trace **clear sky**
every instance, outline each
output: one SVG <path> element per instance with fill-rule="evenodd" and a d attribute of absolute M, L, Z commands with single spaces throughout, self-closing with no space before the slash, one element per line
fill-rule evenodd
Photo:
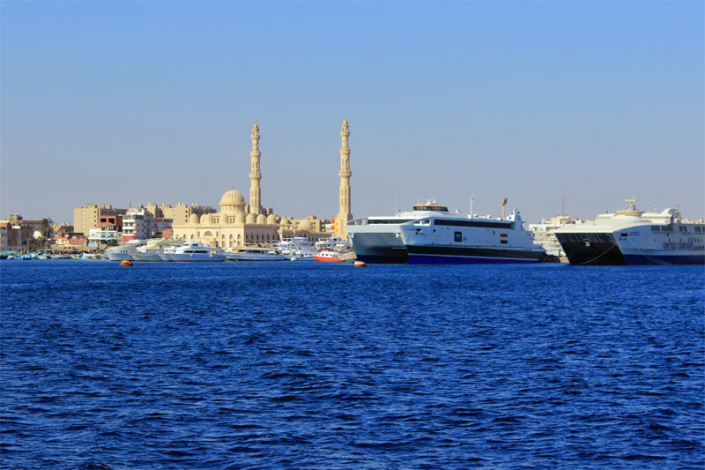
<path fill-rule="evenodd" d="M 335 217 L 338 209 L 340 126 L 345 115 L 350 122 L 352 209 L 354 216 L 385 215 L 431 198 L 467 212 L 472 192 L 476 214 L 498 214 L 503 196 L 531 222 L 560 213 L 562 191 L 567 191 L 567 212 L 574 217 L 592 218 L 599 213 L 625 206 L 624 199 L 635 195 L 642 209 L 674 207 L 677 199 L 686 218 L 705 216 L 704 2 L 202 2 L 1 2 L 0 7 L 1 72 L 0 93 L 0 216 L 17 212 L 30 219 L 45 217 L 72 222 L 72 209 L 86 204 L 193 203 L 216 206 L 222 194 L 233 186 L 249 198 L 250 131 L 256 119 L 261 131 L 262 203 L 279 215 Z"/>

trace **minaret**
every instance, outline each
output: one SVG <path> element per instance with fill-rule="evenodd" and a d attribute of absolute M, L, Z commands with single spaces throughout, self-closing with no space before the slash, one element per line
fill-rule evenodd
<path fill-rule="evenodd" d="M 252 130 L 252 150 L 250 154 L 251 158 L 251 171 L 249 176 L 251 181 L 250 196 L 249 213 L 256 215 L 259 215 L 261 211 L 260 197 L 261 197 L 260 181 L 262 177 L 260 170 L 260 158 L 261 154 L 259 148 L 259 140 L 260 138 L 258 125 L 255 123 Z"/>
<path fill-rule="evenodd" d="M 350 134 L 347 120 L 344 120 L 340 134 L 342 139 L 342 145 L 340 150 L 341 164 L 341 168 L 339 174 L 341 180 L 340 185 L 339 213 L 336 218 L 336 234 L 343 239 L 347 239 L 347 232 L 345 226 L 346 222 L 352 219 L 351 208 L 351 194 L 350 179 L 351 175 L 350 166 L 350 149 L 348 145 L 348 139 Z"/>

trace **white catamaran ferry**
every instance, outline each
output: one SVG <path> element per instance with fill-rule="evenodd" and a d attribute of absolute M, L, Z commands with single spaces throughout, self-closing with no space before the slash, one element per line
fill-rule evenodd
<path fill-rule="evenodd" d="M 628 208 L 611 214 L 601 214 L 592 222 L 561 228 L 555 232 L 557 238 L 566 254 L 571 265 L 610 265 L 653 264 L 657 265 L 674 264 L 705 264 L 705 221 L 687 221 L 682 219 L 679 210 L 669 208 L 660 213 L 652 212 L 644 212 L 636 209 L 636 199 L 627 199 Z"/>
<path fill-rule="evenodd" d="M 368 263 L 404 263 L 410 260 L 402 240 L 400 228 L 403 224 L 431 216 L 442 217 L 452 217 L 458 215 L 449 212 L 447 206 L 437 204 L 433 201 L 429 201 L 425 204 L 418 204 L 413 206 L 411 211 L 399 212 L 392 216 L 376 216 L 354 219 L 346 223 L 346 229 L 348 233 L 358 260 Z"/>
<path fill-rule="evenodd" d="M 515 208 L 507 218 L 486 218 L 435 216 L 425 217 L 419 220 L 408 222 L 401 225 L 401 237 L 409 257 L 408 263 L 460 264 L 477 263 L 536 263 L 542 260 L 546 254 L 545 250 L 539 245 L 534 244 L 532 233 L 523 229 L 521 215 Z"/>

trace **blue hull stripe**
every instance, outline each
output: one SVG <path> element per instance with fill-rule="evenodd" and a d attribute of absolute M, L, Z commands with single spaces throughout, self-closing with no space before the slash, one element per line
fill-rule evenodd
<path fill-rule="evenodd" d="M 407 264 L 518 264 L 538 263 L 539 259 L 515 258 L 500 258 L 478 257 L 461 257 L 445 256 L 423 255 L 415 255 L 411 254 Z"/>
<path fill-rule="evenodd" d="M 665 255 L 654 256 L 648 255 L 624 255 L 627 265 L 705 265 L 705 254 L 702 255 L 691 255 L 681 256 L 675 255 L 671 256 Z"/>

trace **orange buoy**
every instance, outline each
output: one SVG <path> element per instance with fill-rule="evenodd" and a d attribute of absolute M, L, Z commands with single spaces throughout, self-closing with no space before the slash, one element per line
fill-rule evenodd
<path fill-rule="evenodd" d="M 127 260 L 122 260 L 120 264 L 120 266 L 133 266 L 133 263 L 131 261 Z"/>
<path fill-rule="evenodd" d="M 366 263 L 362 261 L 355 261 L 354 263 L 354 267 L 365 267 L 366 265 Z"/>

